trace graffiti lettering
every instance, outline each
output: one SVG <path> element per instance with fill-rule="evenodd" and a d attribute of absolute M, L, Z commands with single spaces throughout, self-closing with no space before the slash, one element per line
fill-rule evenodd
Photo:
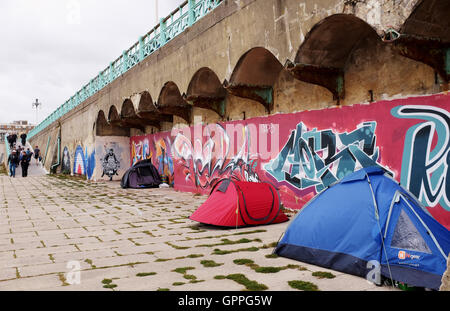
<path fill-rule="evenodd" d="M 357 129 L 350 133 L 335 134 L 332 130 L 319 131 L 315 128 L 309 131 L 302 122 L 297 125 L 296 131 L 292 131 L 290 138 L 277 157 L 264 166 L 266 171 L 279 182 L 285 181 L 297 189 L 306 189 L 312 187 L 318 192 L 347 175 L 363 167 L 378 166 L 379 150 L 376 146 L 376 138 L 375 134 L 376 122 L 366 122 L 359 125 Z"/>
<path fill-rule="evenodd" d="M 411 119 L 421 119 L 425 121 L 410 128 L 406 134 L 403 157 L 401 175 L 401 184 L 408 188 L 413 194 L 419 198 L 424 205 L 433 207 L 439 204 L 448 211 L 450 211 L 450 173 L 448 168 L 450 163 L 450 116 L 449 112 L 443 109 L 431 106 L 424 106 L 407 105 L 396 107 L 392 109 L 392 113 L 396 118 Z"/>
<path fill-rule="evenodd" d="M 158 170 L 159 173 L 168 184 L 173 185 L 174 183 L 174 166 L 172 156 L 170 137 L 164 138 L 153 138 L 151 147 L 148 139 L 144 139 L 143 141 L 136 142 L 132 142 L 132 148 L 131 152 L 132 160 L 132 166 L 141 160 L 152 159 L 152 162 Z"/>
<path fill-rule="evenodd" d="M 230 152 L 230 138 L 225 129 L 219 123 L 205 127 L 204 137 L 206 137 L 206 142 L 202 142 L 203 136 L 195 137 L 193 144 L 186 134 L 178 133 L 175 138 L 173 145 L 176 157 L 180 159 L 185 168 L 183 171 L 187 180 L 191 179 L 197 187 L 207 188 L 220 178 L 226 177 L 230 177 L 241 180 L 252 181 L 259 181 L 259 177 L 255 171 L 257 164 L 257 159 L 251 159 L 250 152 L 250 132 L 247 126 L 242 127 L 242 137 L 238 134 L 238 139 L 234 140 L 242 142 L 237 147 L 237 153 Z M 232 131 L 234 132 L 239 133 L 241 131 Z"/>

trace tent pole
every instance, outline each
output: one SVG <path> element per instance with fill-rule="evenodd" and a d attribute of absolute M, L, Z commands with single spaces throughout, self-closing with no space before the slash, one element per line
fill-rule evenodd
<path fill-rule="evenodd" d="M 378 206 L 376 200 L 371 182 L 371 181 L 367 173 L 366 174 L 367 180 L 370 188 L 374 205 L 376 218 L 379 229 L 381 241 L 382 243 L 382 247 L 384 251 L 386 258 L 388 268 L 391 281 L 393 289 L 395 287 L 394 284 L 391 271 L 386 249 L 383 236 L 381 227 L 380 223 Z M 381 265 L 381 259 L 380 261 L 380 267 Z"/>

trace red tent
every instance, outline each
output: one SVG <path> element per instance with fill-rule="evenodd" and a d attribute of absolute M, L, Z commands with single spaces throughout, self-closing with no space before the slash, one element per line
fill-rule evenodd
<path fill-rule="evenodd" d="M 288 220 L 287 216 L 282 212 L 280 204 L 280 197 L 276 188 L 269 183 L 263 182 L 259 183 L 251 182 L 236 181 L 229 179 L 221 179 L 212 189 L 209 197 L 190 217 L 190 219 L 201 223 L 226 227 L 237 227 L 257 225 L 264 225 L 272 223 L 280 223 Z"/>

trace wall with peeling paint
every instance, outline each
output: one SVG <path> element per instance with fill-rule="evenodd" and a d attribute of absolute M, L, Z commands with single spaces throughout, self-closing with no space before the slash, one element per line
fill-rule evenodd
<path fill-rule="evenodd" d="M 247 1 L 226 1 L 218 8 L 142 62 L 95 95 L 88 99 L 72 112 L 62 118 L 63 130 L 70 137 L 72 132 L 80 132 L 81 140 L 85 140 L 88 135 L 92 141 L 93 137 L 90 131 L 94 125 L 97 114 L 101 109 L 107 114 L 110 106 L 114 104 L 119 112 L 125 99 L 130 97 L 137 108 L 137 95 L 146 89 L 156 101 L 163 85 L 168 81 L 174 81 L 182 93 L 186 91 L 193 75 L 200 67 L 209 67 L 215 72 L 221 81 L 229 80 L 241 56 L 250 49 L 256 47 L 263 47 L 272 53 L 282 65 L 288 59 L 293 60 L 299 47 L 313 26 L 328 16 L 339 13 L 352 13 L 366 21 L 380 34 L 388 27 L 400 27 L 407 18 L 417 1 L 354 1 L 354 6 L 343 0 L 311 1 L 245 0 Z M 375 100 L 394 96 L 432 93 L 436 91 L 433 72 L 425 64 L 413 63 L 417 70 L 412 74 L 399 75 L 411 69 L 411 62 L 395 60 L 396 65 L 387 64 L 383 65 L 381 61 L 373 63 L 371 54 L 354 60 L 355 66 L 350 66 L 346 78 L 348 98 L 343 102 L 344 105 L 368 101 L 368 91 L 375 88 Z M 285 89 L 281 82 L 281 88 L 274 93 L 301 93 L 305 98 L 304 104 L 309 108 L 320 108 L 336 104 L 324 88 L 308 84 L 303 88 L 297 86 L 303 83 L 296 83 L 295 92 L 291 88 Z M 235 120 L 242 119 L 244 110 L 248 116 L 260 115 L 261 111 L 257 104 L 251 104 L 251 100 L 229 97 L 227 101 L 228 114 L 226 119 Z M 288 110 L 291 99 L 278 98 L 277 104 L 279 108 L 272 112 L 282 112 L 299 111 L 300 109 Z M 392 73 L 398 73 L 382 85 L 375 85 L 381 81 L 377 75 L 380 69 L 389 70 L 388 78 Z M 34 140 L 46 143 L 40 136 L 47 136 L 46 131 L 42 131 Z M 362 78 L 369 83 L 359 87 Z M 399 87 L 399 80 L 404 85 Z M 82 127 L 78 124 L 89 124 Z M 211 123 L 215 116 L 211 115 Z M 169 130 L 167 126 L 161 130 Z M 73 120 L 72 125 L 66 124 Z M 304 94 L 314 95 L 309 97 Z M 186 122 L 174 122 L 182 124 Z"/>

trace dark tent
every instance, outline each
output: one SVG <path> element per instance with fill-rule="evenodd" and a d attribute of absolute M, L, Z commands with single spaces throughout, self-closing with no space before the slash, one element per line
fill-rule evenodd
<path fill-rule="evenodd" d="M 159 186 L 162 182 L 160 174 L 152 163 L 150 159 L 147 160 L 144 160 L 137 163 L 129 169 L 127 171 L 122 178 L 121 183 L 121 188 L 155 188 Z"/>
<path fill-rule="evenodd" d="M 229 179 L 223 179 L 216 183 L 211 192 L 209 197 L 190 217 L 190 219 L 201 223 L 225 227 L 239 227 L 271 224 L 287 221 L 288 219 L 281 209 L 281 201 L 277 189 L 269 183 L 263 182 L 258 183 L 254 182 L 236 181 Z"/>
<path fill-rule="evenodd" d="M 447 257 L 450 251 L 450 232 L 433 218 L 414 196 L 392 179 L 379 168 L 369 167 L 351 174 L 318 195 L 303 208 L 289 226 L 274 252 L 278 255 L 347 273 L 365 277 L 376 283 L 380 284 L 383 277 L 415 286 L 438 289 L 441 283 L 441 279 L 446 268 Z"/>

